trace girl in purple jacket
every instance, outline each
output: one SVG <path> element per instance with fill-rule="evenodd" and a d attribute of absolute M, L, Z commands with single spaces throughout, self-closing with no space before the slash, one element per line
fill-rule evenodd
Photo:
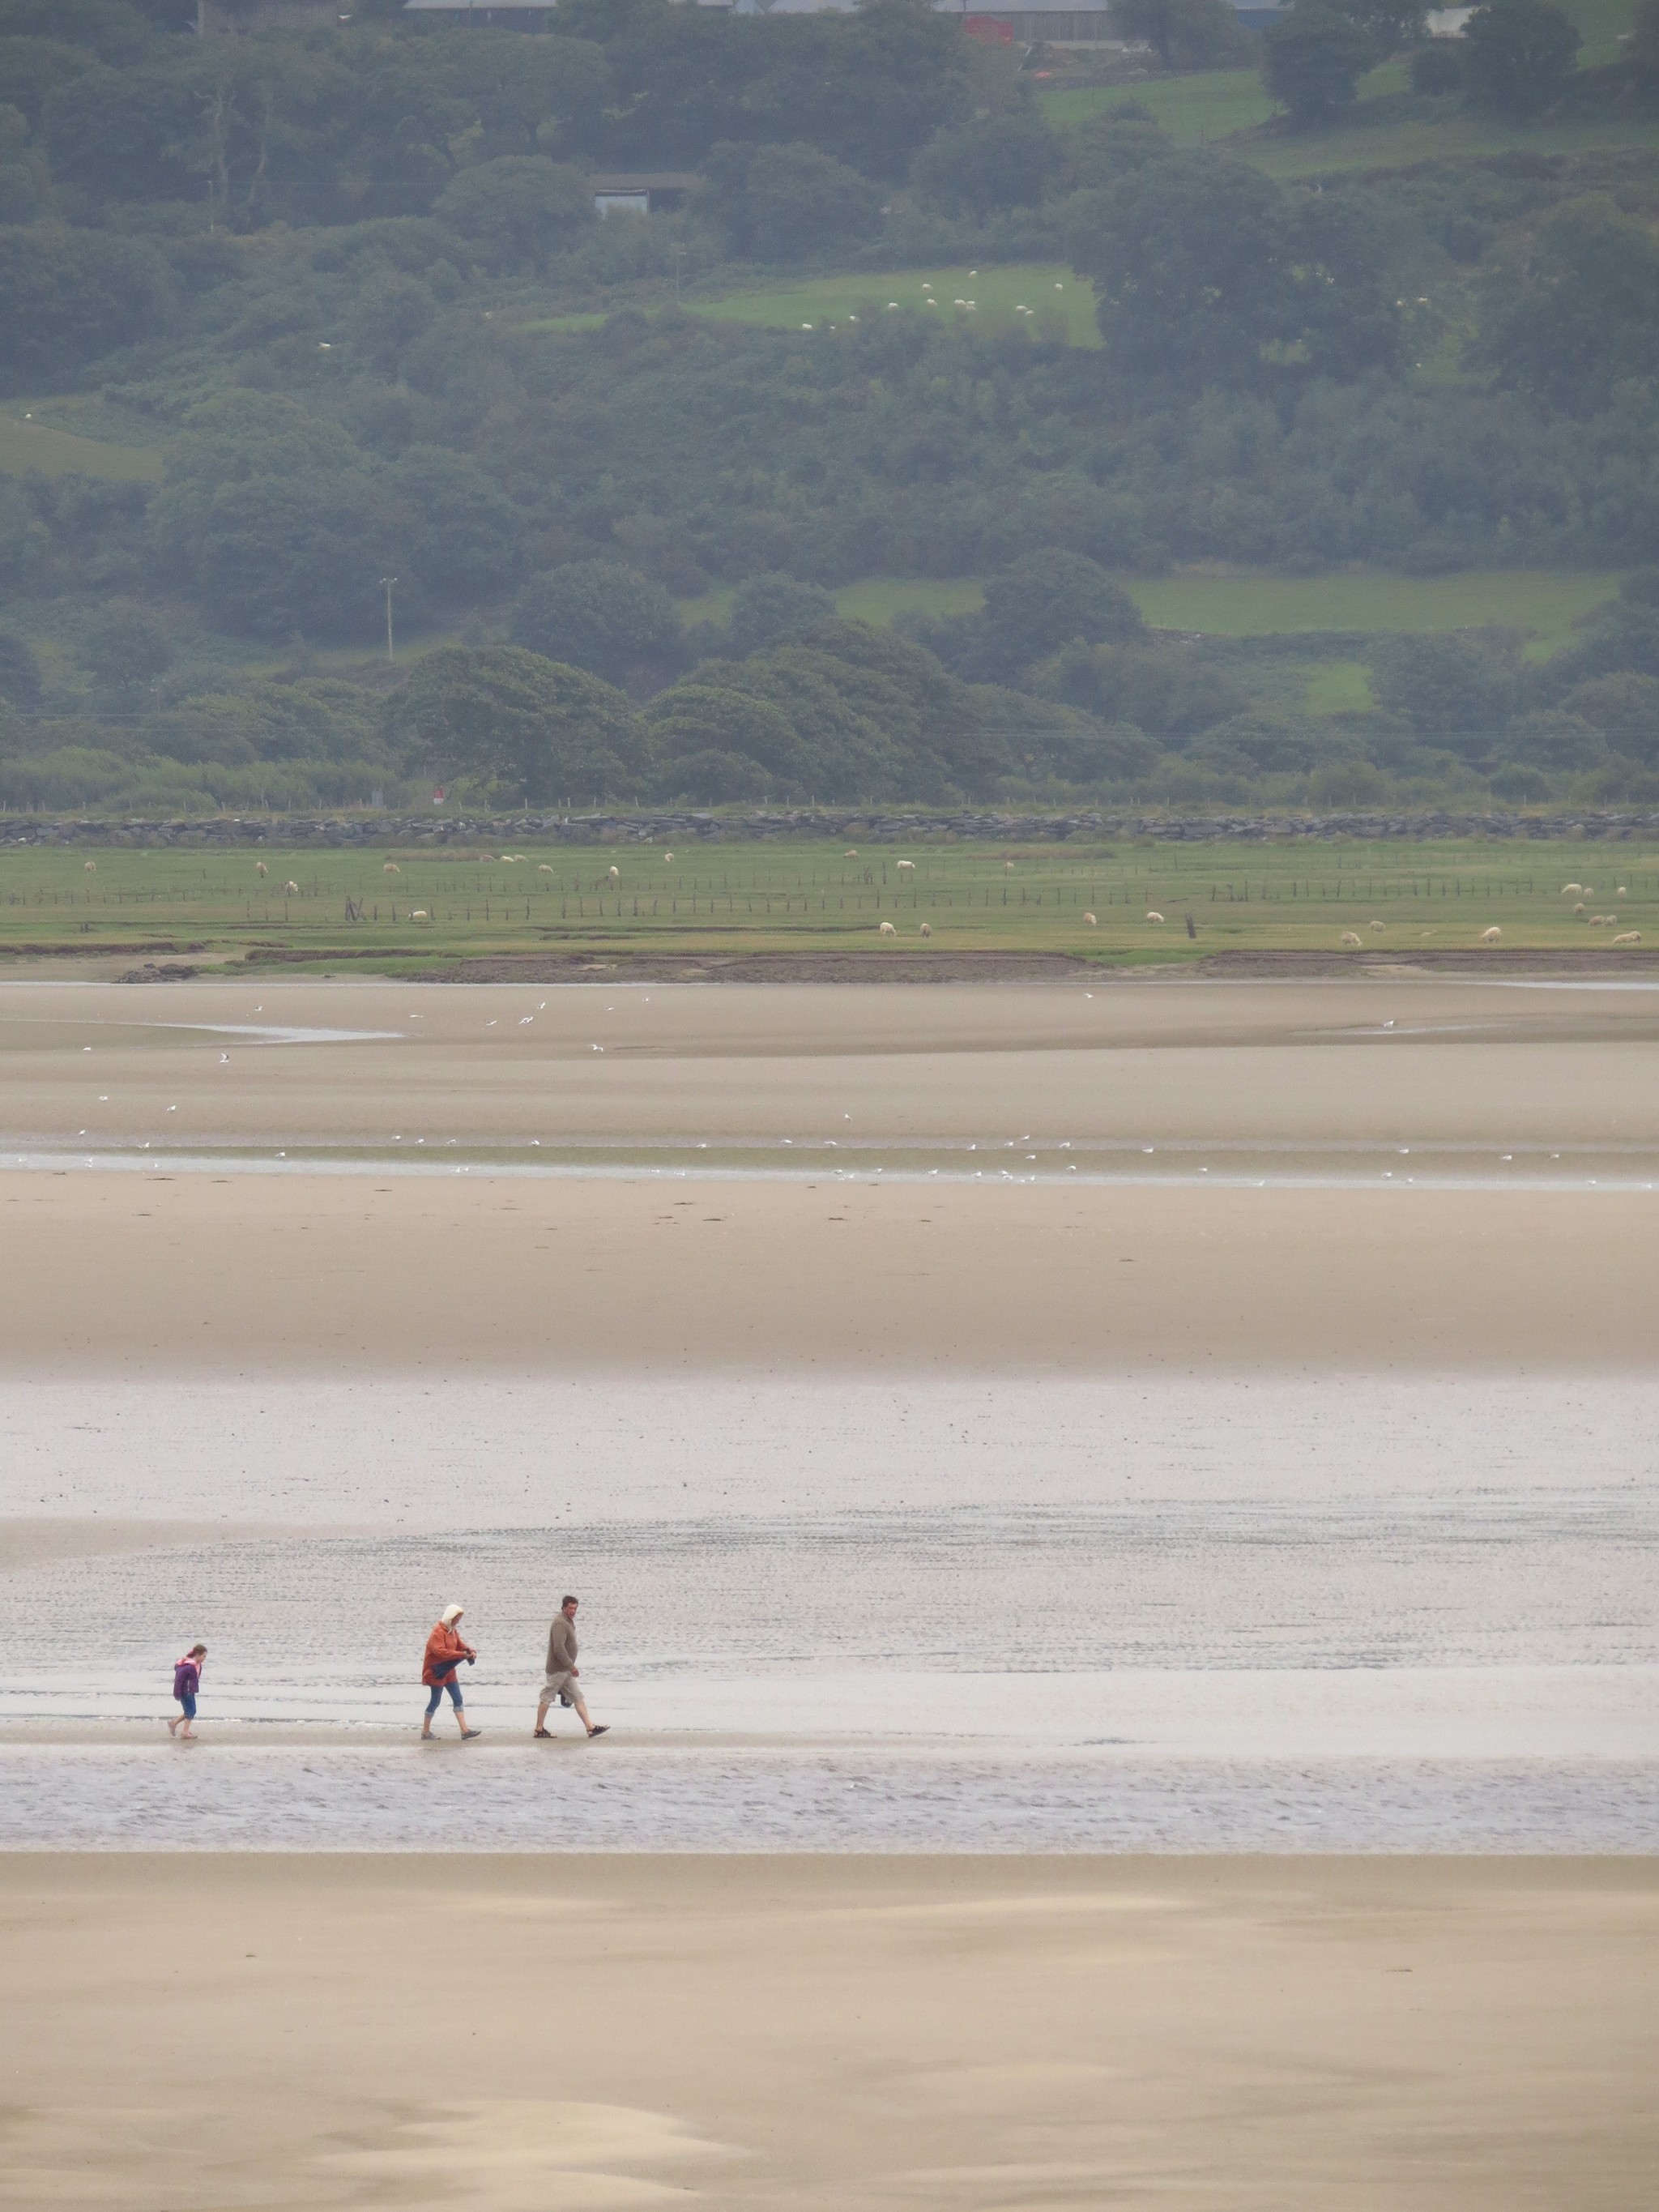
<path fill-rule="evenodd" d="M 175 1662 L 173 1694 L 181 1707 L 180 1715 L 167 1721 L 169 1734 L 180 1741 L 195 1741 L 193 1725 L 203 1666 L 208 1651 L 204 1644 L 198 1643 L 182 1657 Z"/>

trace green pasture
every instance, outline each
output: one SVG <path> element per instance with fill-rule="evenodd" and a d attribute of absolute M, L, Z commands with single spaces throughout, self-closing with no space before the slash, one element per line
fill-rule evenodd
<path fill-rule="evenodd" d="M 1029 319 L 1042 335 L 1062 334 L 1074 345 L 1098 345 L 1092 288 L 1066 264 L 1016 264 L 999 266 L 927 268 L 897 273 L 841 274 L 684 302 L 690 311 L 714 319 L 777 328 L 819 331 L 907 310 L 951 316 L 979 327 L 1004 327 Z"/>
<path fill-rule="evenodd" d="M 514 847 L 514 854 L 399 851 L 389 873 L 382 854 L 265 852 L 263 879 L 252 851 L 102 849 L 88 872 L 83 851 L 23 848 L 0 854 L 0 957 L 57 950 L 138 957 L 186 957 L 208 968 L 279 958 L 327 972 L 416 972 L 461 958 L 537 953 L 824 951 L 1056 951 L 1114 963 L 1181 963 L 1225 950 L 1339 951 L 1347 930 L 1370 952 L 1475 947 L 1494 926 L 1505 949 L 1577 947 L 1615 957 L 1611 938 L 1632 928 L 1659 945 L 1659 842 L 1599 851 L 1583 843 L 1468 842 L 1270 847 L 1074 842 L 1036 847 L 919 839 L 910 846 L 759 841 L 732 837 L 675 851 L 629 845 Z M 1591 925 L 1561 885 L 1584 882 L 1591 912 L 1618 915 L 1617 928 Z"/>
<path fill-rule="evenodd" d="M 49 477 L 71 474 L 121 481 L 160 481 L 163 460 L 160 452 L 115 444 L 79 434 L 14 414 L 0 416 L 0 472 L 21 476 L 33 470 Z"/>
<path fill-rule="evenodd" d="M 1378 571 L 1346 571 L 1304 578 L 1241 569 L 1121 580 L 1152 626 L 1238 637 L 1327 631 L 1425 632 L 1492 625 L 1522 629 L 1530 634 L 1529 653 L 1541 658 L 1571 639 L 1577 619 L 1618 593 L 1620 578 L 1614 572 L 1567 570 L 1480 571 L 1420 579 Z M 841 586 L 835 594 L 839 613 L 884 627 L 902 611 L 938 615 L 974 611 L 983 601 L 979 580 L 870 577 Z M 732 593 L 724 587 L 678 604 L 686 622 L 724 620 Z"/>
<path fill-rule="evenodd" d="M 1334 573 L 1291 578 L 1261 572 L 1217 573 L 1125 580 L 1146 620 L 1156 627 L 1240 636 L 1322 631 L 1429 632 L 1488 625 L 1524 629 L 1532 634 L 1534 648 L 1545 653 L 1567 641 L 1577 618 L 1618 593 L 1619 577 L 1610 572 L 1518 570 L 1468 572 L 1433 577 L 1409 577 L 1377 571 Z"/>

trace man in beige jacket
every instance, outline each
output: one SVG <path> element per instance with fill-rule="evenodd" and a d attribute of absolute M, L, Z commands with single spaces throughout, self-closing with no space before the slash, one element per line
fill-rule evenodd
<path fill-rule="evenodd" d="M 562 1696 L 573 1705 L 590 1739 L 607 1732 L 608 1725 L 592 1723 L 578 1683 L 577 1643 L 574 1623 L 579 1600 L 567 1594 L 550 1629 L 544 1681 L 540 1695 L 534 1732 L 536 1738 L 551 1738 L 544 1723 L 550 1705 Z"/>

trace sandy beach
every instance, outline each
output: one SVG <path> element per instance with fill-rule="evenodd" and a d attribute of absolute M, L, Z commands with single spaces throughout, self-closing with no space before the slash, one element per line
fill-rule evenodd
<path fill-rule="evenodd" d="M 9 2051 L 1 2204 L 125 2208 L 478 2207 L 491 2212 L 576 2212 L 682 2202 L 727 2209 L 1141 2205 L 1397 2212 L 1635 2212 L 1650 2203 L 1659 2142 L 1650 2087 L 1658 2056 L 1650 1975 L 1659 1901 L 1651 1862 L 848 1859 L 145 1859 L 0 1860 L 10 2003 L 33 2032 Z"/>
<path fill-rule="evenodd" d="M 0 2205 L 477 2206 L 556 2212 L 668 2202 L 1019 2212 L 1037 2203 L 1634 2212 L 1648 2202 L 1659 1729 L 1652 1231 L 1659 1195 L 1659 988 L 1376 975 L 1349 982 L 1090 981 L 938 989 L 12 981 L 0 1004 L 0 1895 L 16 2001 L 41 2027 L 11 2062 Z M 584 1674 L 610 1735 L 528 1740 L 547 1616 L 565 1587 L 583 1594 Z M 477 1744 L 416 1745 L 420 1643 L 446 1601 L 467 1604 Z M 172 1656 L 196 1634 L 210 1646 L 197 1747 L 161 1730 Z"/>

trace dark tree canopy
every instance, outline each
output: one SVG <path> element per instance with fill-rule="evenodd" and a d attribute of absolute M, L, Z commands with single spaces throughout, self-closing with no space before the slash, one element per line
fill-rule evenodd
<path fill-rule="evenodd" d="M 1534 114 L 1558 99 L 1574 78 L 1582 35 L 1560 9 L 1544 0 L 1486 0 L 1464 25 L 1464 78 L 1471 100 L 1517 117 Z"/>
<path fill-rule="evenodd" d="M 585 672 L 555 663 L 515 647 L 441 647 L 421 658 L 404 690 L 392 695 L 388 709 L 390 729 L 413 761 L 444 779 L 473 779 L 507 803 L 556 804 L 633 794 L 640 778 L 642 761 L 638 724 L 624 695 Z"/>
<path fill-rule="evenodd" d="M 671 599 L 662 586 L 623 563 L 595 561 L 568 563 L 527 580 L 514 605 L 509 629 L 514 642 L 553 660 L 565 662 L 621 685 L 641 669 L 671 672 L 681 652 L 681 625 Z"/>

